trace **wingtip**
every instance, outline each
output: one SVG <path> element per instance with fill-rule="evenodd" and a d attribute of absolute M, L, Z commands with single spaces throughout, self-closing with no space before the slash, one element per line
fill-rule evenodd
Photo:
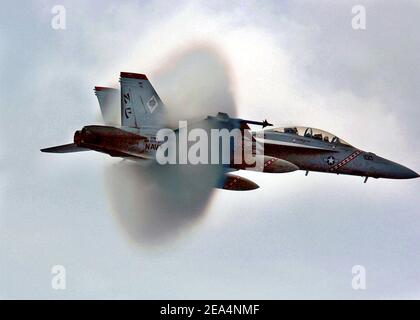
<path fill-rule="evenodd" d="M 47 153 L 52 153 L 52 149 L 55 147 L 47 147 L 49 148 L 44 148 L 40 149 L 40 152 Z"/>

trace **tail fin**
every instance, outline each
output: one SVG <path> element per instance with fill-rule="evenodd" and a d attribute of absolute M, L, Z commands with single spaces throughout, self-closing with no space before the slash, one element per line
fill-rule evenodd
<path fill-rule="evenodd" d="M 120 76 L 121 90 L 121 125 L 124 126 L 140 128 L 153 128 L 160 129 L 164 124 L 164 105 L 148 79 L 144 74 L 121 72 Z"/>
<path fill-rule="evenodd" d="M 120 93 L 118 89 L 112 88 L 95 86 L 95 95 L 97 96 L 101 111 L 103 119 L 106 125 L 120 125 L 120 119 L 119 115 L 120 109 L 119 105 L 120 101 Z"/>

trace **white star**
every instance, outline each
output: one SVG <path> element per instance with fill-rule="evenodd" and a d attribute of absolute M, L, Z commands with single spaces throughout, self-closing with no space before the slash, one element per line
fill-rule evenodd
<path fill-rule="evenodd" d="M 329 156 L 327 159 L 327 163 L 330 165 L 334 164 L 335 162 L 335 160 L 333 156 Z"/>

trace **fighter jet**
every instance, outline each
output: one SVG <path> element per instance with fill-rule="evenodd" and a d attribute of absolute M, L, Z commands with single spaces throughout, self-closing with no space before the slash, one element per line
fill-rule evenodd
<path fill-rule="evenodd" d="M 263 148 L 263 154 L 257 155 L 259 166 L 253 166 L 244 162 L 236 163 L 232 161 L 223 164 L 220 176 L 213 187 L 229 190 L 243 191 L 257 189 L 258 185 L 248 179 L 231 173 L 240 170 L 253 170 L 271 173 L 284 173 L 299 170 L 324 172 L 364 176 L 366 181 L 368 177 L 381 178 L 406 179 L 418 177 L 417 173 L 405 167 L 370 153 L 359 150 L 338 137 L 321 130 L 299 127 L 291 127 L 261 130 L 251 139 L 253 144 Z M 41 152 L 58 153 L 78 152 L 92 150 L 128 160 L 139 161 L 156 161 L 156 154 L 163 142 L 157 139 L 157 132 L 165 126 L 165 117 L 166 107 L 145 74 L 121 72 L 120 77 L 121 90 L 105 87 L 94 87 L 105 125 L 88 125 L 75 132 L 73 143 L 42 149 Z M 215 116 L 209 116 L 194 127 L 201 127 L 244 131 L 250 129 L 249 125 L 260 125 L 264 128 L 272 125 L 265 120 L 262 122 L 230 117 L 222 112 Z M 234 145 L 229 147 L 233 154 L 236 150 Z M 120 113 L 120 122 L 115 120 L 118 113 Z M 174 131 L 179 133 L 179 128 Z"/>

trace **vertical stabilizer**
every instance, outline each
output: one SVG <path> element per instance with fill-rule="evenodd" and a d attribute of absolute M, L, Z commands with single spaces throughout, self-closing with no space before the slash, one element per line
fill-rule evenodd
<path fill-rule="evenodd" d="M 120 92 L 118 89 L 106 87 L 95 86 L 94 92 L 98 99 L 101 111 L 102 116 L 105 124 L 107 125 L 111 125 L 120 126 Z"/>
<path fill-rule="evenodd" d="M 164 124 L 164 105 L 160 98 L 148 79 L 144 74 L 121 72 L 120 78 L 121 88 L 121 122 L 123 126 L 142 128 L 161 128 Z"/>

